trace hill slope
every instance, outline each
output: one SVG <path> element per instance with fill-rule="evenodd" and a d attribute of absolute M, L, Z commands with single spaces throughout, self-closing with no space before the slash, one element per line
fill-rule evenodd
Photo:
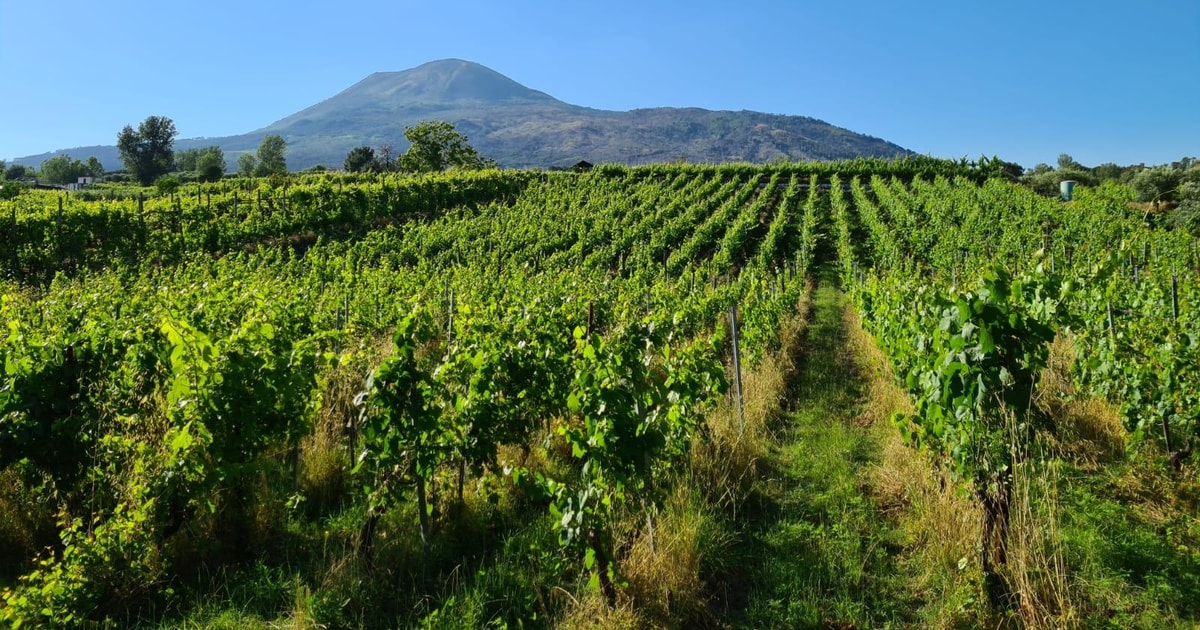
<path fill-rule="evenodd" d="M 391 144 L 398 153 L 407 148 L 403 128 L 425 118 L 453 122 L 482 154 L 508 167 L 539 167 L 569 164 L 579 160 L 635 164 L 683 159 L 693 162 L 764 162 L 779 158 L 829 160 L 862 156 L 893 157 L 912 153 L 900 146 L 807 117 L 769 114 L 749 111 L 713 111 L 695 108 L 655 108 L 621 112 L 592 109 L 569 104 L 527 87 L 482 65 L 462 60 L 438 60 L 406 71 L 373 73 L 335 96 L 255 131 L 231 137 L 177 140 L 179 150 L 215 144 L 223 148 L 231 169 L 240 153 L 254 151 L 265 134 L 280 134 L 288 142 L 288 166 L 297 170 L 317 164 L 340 166 L 349 150 L 357 146 Z M 13 160 L 20 164 L 38 165 L 46 158 L 65 153 L 81 160 L 93 154 L 110 169 L 121 166 L 114 146 L 70 149 Z"/>

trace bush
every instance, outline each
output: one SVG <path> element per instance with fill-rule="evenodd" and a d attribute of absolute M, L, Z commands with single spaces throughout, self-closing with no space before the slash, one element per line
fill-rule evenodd
<path fill-rule="evenodd" d="M 15 198 L 21 194 L 25 187 L 21 182 L 13 181 L 7 181 L 0 185 L 0 200 L 10 200 Z"/>
<path fill-rule="evenodd" d="M 180 180 L 176 177 L 172 176 L 164 176 L 155 181 L 155 187 L 160 195 L 167 195 L 173 193 L 178 190 L 181 184 Z"/>

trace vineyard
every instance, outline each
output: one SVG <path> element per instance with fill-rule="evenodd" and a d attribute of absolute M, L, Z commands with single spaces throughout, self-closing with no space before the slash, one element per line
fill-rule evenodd
<path fill-rule="evenodd" d="M 86 199 L 31 191 L 0 207 L 0 621 L 14 627 L 277 627 L 274 620 L 302 627 L 783 626 L 941 625 L 1158 626 L 1200 622 L 1200 504 L 1193 447 L 1200 428 L 1200 257 L 1191 234 L 1148 227 L 1120 187 L 1085 188 L 1068 204 L 988 176 L 987 166 L 921 159 L 766 166 L 600 167 L 589 173 L 455 172 L 433 176 L 327 175 L 209 183 L 164 196 L 113 191 Z M 954 596 L 887 610 L 818 605 L 815 618 L 753 602 L 769 587 L 748 573 L 755 527 L 772 519 L 768 487 L 776 448 L 794 437 L 787 414 L 805 403 L 798 362 L 819 362 L 808 321 L 837 309 L 836 285 L 886 361 L 875 367 L 908 400 L 870 433 L 892 436 L 943 497 L 978 515 L 967 552 L 948 559 Z M 1015 547 L 1031 520 L 1061 533 L 1033 555 L 1052 558 L 1052 570 L 1014 568 Z M 1029 512 L 1030 480 L 1049 471 L 1063 483 L 1037 486 L 1063 513 Z M 1077 417 L 1081 408 L 1107 409 L 1118 420 L 1107 442 Z M 1048 573 L 1063 578 L 1053 598 L 1021 578 Z M 1138 595 L 1116 603 L 1085 587 L 1089 580 Z M 1106 457 L 1081 462 L 1076 444 L 1107 443 Z M 681 582 L 644 569 L 659 565 L 688 573 Z M 1138 537 L 1136 545 L 1104 529 L 1105 519 Z M 1098 518 L 1072 520 L 1071 505 Z"/>

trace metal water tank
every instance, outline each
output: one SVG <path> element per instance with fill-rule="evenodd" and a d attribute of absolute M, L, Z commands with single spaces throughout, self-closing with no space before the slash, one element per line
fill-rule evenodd
<path fill-rule="evenodd" d="M 1072 199 L 1073 189 L 1077 181 L 1069 180 L 1060 181 L 1060 196 L 1063 201 L 1071 201 Z"/>

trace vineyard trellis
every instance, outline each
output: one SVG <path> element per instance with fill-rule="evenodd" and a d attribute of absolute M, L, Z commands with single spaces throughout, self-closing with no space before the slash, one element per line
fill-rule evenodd
<path fill-rule="evenodd" d="M 816 265 L 831 263 L 916 402 L 917 415 L 897 422 L 910 441 L 934 451 L 973 491 L 991 518 L 981 545 L 985 569 L 1003 564 L 1010 474 L 1031 426 L 1043 421 L 1029 402 L 1035 376 L 1055 334 L 1076 339 L 1075 380 L 1080 392 L 1115 402 L 1135 440 L 1162 443 L 1171 458 L 1187 457 L 1200 430 L 1200 322 L 1195 239 L 1186 233 L 1146 227 L 1107 191 L 1082 189 L 1069 205 L 984 176 L 978 165 L 862 160 L 828 165 L 599 167 L 587 174 L 493 171 L 416 177 L 325 175 L 274 186 L 269 182 L 209 185 L 175 197 L 84 200 L 32 193 L 17 197 L 0 216 L 3 276 L 0 310 L 0 471 L 55 488 L 62 517 L 53 553 L 27 558 L 19 584 L 3 591 L 0 620 L 48 623 L 46 609 L 83 620 L 104 615 L 100 602 L 122 601 L 172 571 L 155 553 L 191 522 L 207 519 L 230 528 L 247 510 L 252 479 L 283 474 L 322 407 L 332 371 L 363 368 L 356 415 L 337 439 L 356 481 L 355 503 L 367 512 L 360 553 L 371 558 L 374 533 L 387 512 L 415 503 L 417 532 L 426 541 L 436 534 L 435 511 L 460 501 L 465 476 L 494 477 L 525 487 L 557 521 L 564 553 L 612 602 L 618 581 L 616 520 L 628 512 L 650 515 L 662 507 L 664 485 L 700 432 L 700 418 L 738 385 L 739 371 L 779 348 L 780 323 L 792 314 Z M 498 463 L 499 446 L 528 444 L 535 434 L 562 443 L 562 465 L 551 471 Z M 439 474 L 457 479 L 457 493 L 430 492 Z"/>

